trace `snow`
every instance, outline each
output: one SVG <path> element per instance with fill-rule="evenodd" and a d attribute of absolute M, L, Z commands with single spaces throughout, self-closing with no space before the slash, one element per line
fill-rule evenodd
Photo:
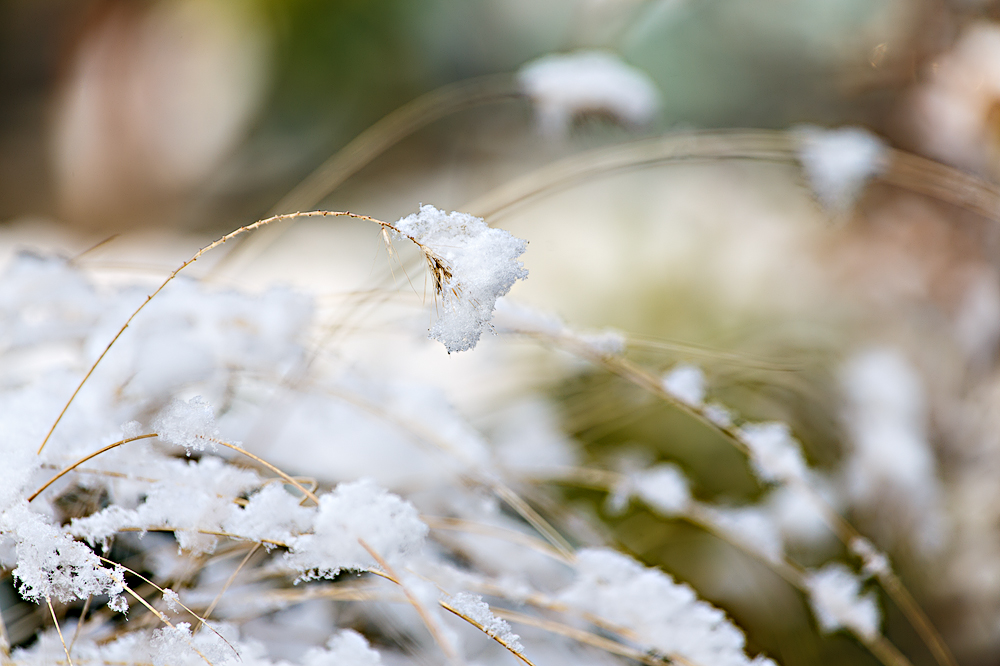
<path fill-rule="evenodd" d="M 912 526 L 910 538 L 921 551 L 938 547 L 943 537 L 941 497 L 942 493 L 937 476 L 937 465 L 929 437 L 925 390 L 918 371 L 899 350 L 891 347 L 872 347 L 860 350 L 849 357 L 841 368 L 840 375 L 845 404 L 842 415 L 850 446 L 843 470 L 843 485 L 847 496 L 853 504 L 894 509 L 893 513 L 904 516 Z"/>
<path fill-rule="evenodd" d="M 849 630 L 868 640 L 873 640 L 879 635 L 881 620 L 880 612 L 873 593 L 861 594 L 861 580 L 841 563 L 832 563 L 806 574 L 805 584 L 808 591 L 810 604 L 822 630 L 826 632 L 832 632 L 842 628 Z"/>
<path fill-rule="evenodd" d="M 430 329 L 429 336 L 443 343 L 450 353 L 474 348 L 484 330 L 490 330 L 490 323 L 497 299 L 506 294 L 517 280 L 527 278 L 528 272 L 517 259 L 527 249 L 527 243 L 502 230 L 490 228 L 482 218 L 459 212 L 446 213 L 429 205 L 421 205 L 419 212 L 403 218 L 393 225 L 397 232 L 420 244 L 429 264 L 439 300 L 437 306 L 438 318 Z"/>
<path fill-rule="evenodd" d="M 799 443 L 792 437 L 789 425 L 778 422 L 767 422 L 769 423 L 745 424 L 738 431 L 740 439 L 749 449 L 751 465 L 756 476 L 763 482 L 774 482 L 805 481 L 807 468 Z"/>
<path fill-rule="evenodd" d="M 701 369 L 691 364 L 682 363 L 675 366 L 663 376 L 662 385 L 666 392 L 684 404 L 694 407 L 702 407 L 705 397 L 705 377 Z"/>
<path fill-rule="evenodd" d="M 853 206 L 867 182 L 873 177 L 883 173 L 887 167 L 889 157 L 888 148 L 882 140 L 866 129 L 855 127 L 828 129 L 811 126 L 803 126 L 794 130 L 799 142 L 798 155 L 808 180 L 819 201 L 826 207 L 834 211 L 844 211 Z"/>
<path fill-rule="evenodd" d="M 753 506 L 734 508 L 726 508 L 704 507 L 703 512 L 720 532 L 734 542 L 759 555 L 769 562 L 780 564 L 784 562 L 784 544 L 781 531 L 766 509 Z"/>
<path fill-rule="evenodd" d="M 208 446 L 213 449 L 217 446 L 210 438 L 218 439 L 222 436 L 215 424 L 214 413 L 210 405 L 201 396 L 195 396 L 188 401 L 174 400 L 152 422 L 151 427 L 163 441 L 184 447 L 188 454 L 194 451 L 202 451 Z"/>
<path fill-rule="evenodd" d="M 691 498 L 688 481 L 683 472 L 674 464 L 660 464 L 648 469 L 630 475 L 630 484 L 635 495 L 643 501 L 656 512 L 666 517 L 671 517 L 684 513 L 690 504 Z"/>
<path fill-rule="evenodd" d="M 597 50 L 584 50 L 572 53 L 547 55 L 523 66 L 518 75 L 521 88 L 535 103 L 540 130 L 549 136 L 562 136 L 568 133 L 571 124 L 576 116 L 589 112 L 605 113 L 625 124 L 642 125 L 651 122 L 660 107 L 659 92 L 655 84 L 646 73 L 626 63 L 613 52 Z"/>
<path fill-rule="evenodd" d="M 418 549 L 422 545 L 428 530 L 413 505 L 379 487 L 371 480 L 363 479 L 355 482 L 339 484 L 333 492 L 321 496 L 312 534 L 303 534 L 293 539 L 286 561 L 306 578 L 335 576 L 342 569 L 363 570 L 379 566 L 362 544 L 362 541 L 382 558 L 391 563 Z"/>
<path fill-rule="evenodd" d="M 489 636 L 498 640 L 517 654 L 523 653 L 524 649 L 519 640 L 519 636 L 513 633 L 508 623 L 493 614 L 488 604 L 483 601 L 481 596 L 463 592 L 447 598 L 453 608 L 482 627 Z"/>
<path fill-rule="evenodd" d="M 698 599 L 691 587 L 677 583 L 662 571 L 647 568 L 625 555 L 608 549 L 585 549 L 577 552 L 576 579 L 558 595 L 560 601 L 578 610 L 593 614 L 614 624 L 632 629 L 646 649 L 655 650 L 662 654 L 676 654 L 695 663 L 725 666 L 772 663 L 768 660 L 754 662 L 744 653 L 745 641 L 744 634 L 730 622 L 722 611 Z"/>

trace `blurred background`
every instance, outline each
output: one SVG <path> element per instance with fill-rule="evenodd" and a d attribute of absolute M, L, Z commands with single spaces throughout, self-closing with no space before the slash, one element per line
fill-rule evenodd
<path fill-rule="evenodd" d="M 550 166 L 583 163 L 602 149 L 732 128 L 791 130 L 803 124 L 866 127 L 890 146 L 970 173 L 987 193 L 1000 172 L 1000 3 L 971 0 L 477 0 L 343 0 L 1 0 L 0 10 L 0 239 L 4 257 L 26 245 L 75 255 L 109 238 L 82 263 L 95 271 L 167 272 L 212 238 L 272 213 L 323 207 L 394 220 L 424 203 L 478 214 L 532 243 L 524 259 L 532 276 L 510 296 L 581 326 L 627 331 L 635 360 L 660 371 L 686 360 L 705 367 L 711 392 L 749 418 L 785 420 L 803 442 L 811 462 L 826 473 L 832 501 L 893 557 L 903 577 L 964 665 L 1000 662 L 1000 372 L 1000 266 L 996 215 L 961 205 L 962 192 L 875 182 L 841 210 L 817 202 L 796 160 L 702 158 L 608 170 L 527 193 L 553 173 Z M 343 342 L 343 355 L 441 385 L 473 422 L 486 425 L 503 396 L 530 390 L 546 395 L 590 462 L 618 469 L 635 460 L 679 462 L 692 478 L 699 498 L 735 505 L 762 499 L 741 458 L 694 421 L 604 373 L 566 361 L 538 361 L 548 352 L 526 343 L 514 362 L 486 344 L 485 362 L 461 360 L 433 374 L 412 347 L 371 336 Z M 656 518 L 639 507 L 610 512 L 600 492 L 565 490 L 562 499 L 600 515 L 616 543 L 650 564 L 660 564 L 732 614 L 758 649 L 785 665 L 875 663 L 849 636 L 821 637 L 800 596 L 769 571 L 703 532 Z M 371 230 L 352 223 L 302 223 L 242 246 L 211 269 L 218 280 L 251 288 L 282 280 L 327 296 L 384 283 Z M 587 48 L 608 49 L 648 76 L 660 95 L 655 114 L 640 125 L 600 113 L 582 114 L 559 136 L 544 133 L 514 74 L 537 57 Z M 888 635 L 919 665 L 933 662 L 904 620 L 882 599 Z M 829 538 L 793 528 L 804 564 L 817 564 L 839 552 Z M 482 382 L 500 368 L 516 377 Z"/>

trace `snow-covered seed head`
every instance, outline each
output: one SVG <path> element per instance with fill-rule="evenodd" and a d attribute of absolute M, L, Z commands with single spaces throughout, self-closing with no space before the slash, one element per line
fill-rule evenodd
<path fill-rule="evenodd" d="M 490 228 L 482 218 L 459 212 L 447 213 L 429 205 L 423 205 L 418 213 L 403 218 L 390 228 L 418 245 L 426 258 L 438 300 L 438 319 L 430 329 L 429 336 L 442 342 L 450 353 L 474 348 L 484 330 L 491 329 L 490 323 L 497 298 L 506 294 L 516 281 L 527 277 L 527 271 L 517 259 L 526 250 L 527 242 L 503 230 Z"/>

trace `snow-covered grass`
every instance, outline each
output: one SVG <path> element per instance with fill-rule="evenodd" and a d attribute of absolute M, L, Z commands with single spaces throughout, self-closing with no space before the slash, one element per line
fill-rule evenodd
<path fill-rule="evenodd" d="M 741 415 L 714 386 L 711 374 L 688 358 L 663 369 L 634 353 L 650 342 L 618 330 L 579 330 L 554 315 L 501 299 L 529 274 L 522 261 L 529 243 L 471 214 L 426 207 L 393 223 L 354 213 L 318 211 L 277 215 L 238 229 L 195 253 L 157 284 L 103 284 L 75 260 L 22 252 L 9 263 L 0 284 L 3 353 L 0 374 L 0 561 L 21 599 L 5 601 L 0 664 L 344 664 L 456 663 L 756 665 L 780 663 L 755 645 L 727 612 L 669 573 L 625 551 L 596 511 L 564 501 L 561 486 L 598 491 L 612 517 L 640 505 L 660 522 L 686 522 L 722 539 L 798 591 L 820 632 L 844 632 L 886 666 L 911 663 L 885 634 L 883 605 L 896 606 L 941 666 L 955 663 L 939 634 L 893 568 L 892 559 L 845 518 L 845 506 L 875 505 L 887 488 L 918 527 L 907 534 L 927 553 L 940 549 L 944 510 L 927 431 L 926 394 L 918 372 L 900 350 L 885 346 L 851 355 L 840 366 L 846 459 L 840 474 L 811 460 L 793 423 Z M 430 383 L 404 380 L 343 352 L 311 294 L 275 287 L 260 293 L 225 289 L 189 276 L 191 265 L 231 241 L 282 221 L 340 217 L 368 224 L 410 281 L 403 253 L 416 250 L 433 292 L 426 305 L 409 293 L 423 323 L 394 322 L 415 345 L 442 345 L 449 355 L 419 359 L 425 373 L 444 372 L 445 363 L 481 353 L 484 382 L 511 372 L 501 348 L 528 340 L 562 359 L 561 373 L 604 373 L 685 416 L 740 455 L 755 491 L 750 498 L 704 497 L 682 464 L 634 457 L 600 468 L 561 429 L 554 404 L 537 386 L 509 398 L 499 424 L 461 412 Z M 816 199 L 839 215 L 849 214 L 869 180 L 879 178 L 980 211 L 988 204 L 928 181 L 983 185 L 947 169 L 892 150 L 866 132 L 814 130 L 678 135 L 576 156 L 484 199 L 494 211 L 595 174 L 683 159 L 749 159 L 801 166 Z M 639 74 L 604 53 L 577 61 L 543 60 L 524 70 L 522 80 L 548 129 L 567 133 L 574 113 L 605 109 L 631 124 L 648 121 L 656 107 L 655 93 Z M 599 85 L 592 86 L 586 67 L 600 69 Z"/>

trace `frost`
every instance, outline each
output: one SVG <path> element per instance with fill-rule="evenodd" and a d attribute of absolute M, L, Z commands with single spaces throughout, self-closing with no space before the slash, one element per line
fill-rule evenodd
<path fill-rule="evenodd" d="M 861 583 L 857 576 L 840 563 L 831 563 L 818 570 L 810 572 L 806 575 L 805 582 L 811 606 L 823 631 L 830 632 L 845 628 L 868 640 L 874 640 L 880 632 L 881 615 L 873 593 L 861 594 Z"/>
<path fill-rule="evenodd" d="M 751 465 L 756 476 L 761 480 L 767 482 L 787 482 L 795 480 L 805 481 L 807 468 L 799 444 L 792 436 L 787 424 L 776 422 L 743 425 L 739 431 L 740 440 L 749 448 Z"/>
<path fill-rule="evenodd" d="M 704 374 L 700 368 L 689 364 L 681 363 L 672 368 L 662 379 L 662 386 L 667 393 L 683 403 L 695 407 L 702 406 L 705 396 L 705 379 Z"/>
<path fill-rule="evenodd" d="M 508 623 L 493 614 L 488 604 L 483 601 L 481 596 L 462 592 L 447 599 L 453 608 L 466 617 L 476 622 L 490 636 L 498 640 L 518 654 L 523 653 L 524 649 L 519 640 L 519 636 L 513 633 Z"/>
<path fill-rule="evenodd" d="M 574 118 L 585 113 L 605 113 L 626 124 L 641 125 L 650 122 L 658 111 L 660 103 L 657 87 L 646 73 L 622 61 L 616 54 L 605 51 L 580 51 L 573 53 L 548 55 L 526 64 L 520 71 L 518 77 L 522 90 L 533 100 L 542 132 L 552 136 L 562 136 L 567 133 Z"/>
<path fill-rule="evenodd" d="M 188 401 L 174 400 L 152 422 L 153 431 L 157 433 L 160 439 L 166 442 L 184 447 L 188 453 L 205 450 L 207 443 L 214 449 L 216 445 L 209 438 L 219 439 L 221 435 L 215 424 L 214 414 L 210 405 L 201 396 L 196 396 Z"/>
<path fill-rule="evenodd" d="M 691 498 L 688 482 L 684 474 L 675 464 L 661 464 L 631 475 L 630 481 L 636 495 L 655 511 L 666 517 L 671 517 L 685 512 L 690 504 Z"/>
<path fill-rule="evenodd" d="M 867 181 L 886 170 L 888 162 L 888 148 L 878 137 L 863 128 L 851 127 L 828 130 L 806 125 L 795 130 L 799 140 L 799 157 L 812 189 L 822 204 L 831 210 L 842 211 L 850 208 L 858 197 Z"/>
<path fill-rule="evenodd" d="M 307 576 L 332 576 L 343 569 L 364 570 L 378 565 L 361 543 L 362 541 L 380 556 L 390 562 L 418 549 L 429 531 L 411 504 L 377 486 L 374 482 L 364 479 L 356 482 L 339 484 L 333 492 L 321 496 L 313 534 L 304 534 L 293 539 L 287 559 L 289 564 Z"/>
<path fill-rule="evenodd" d="M 507 293 L 516 281 L 527 277 L 528 272 L 517 259 L 526 249 L 527 243 L 502 230 L 490 228 L 483 219 L 459 212 L 446 213 L 429 205 L 422 205 L 418 213 L 400 219 L 395 225 L 398 232 L 419 243 L 428 260 L 438 298 L 438 318 L 430 330 L 429 336 L 442 342 L 450 353 L 474 348 L 484 330 L 489 329 L 496 300 Z"/>

